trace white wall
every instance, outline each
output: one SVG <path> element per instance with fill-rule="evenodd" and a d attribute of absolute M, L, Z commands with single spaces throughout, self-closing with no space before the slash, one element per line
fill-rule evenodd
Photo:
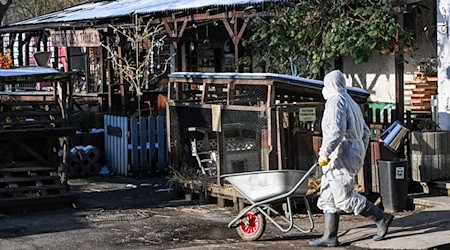
<path fill-rule="evenodd" d="M 361 88 L 367 90 L 370 94 L 370 101 L 375 102 L 386 102 L 391 103 L 395 102 L 395 73 L 394 56 L 390 55 L 386 55 L 374 54 L 367 63 L 359 64 L 355 64 L 353 58 L 349 57 L 343 58 L 344 65 L 343 70 L 346 76 L 348 85 Z"/>
<path fill-rule="evenodd" d="M 437 0 L 437 30 L 440 32 L 437 32 L 438 68 L 438 102 L 439 122 L 439 126 L 444 130 L 450 130 L 450 60 L 450 44 L 448 32 L 448 27 L 445 29 L 440 29 L 446 24 L 448 24 L 450 13 L 450 0 Z"/>
<path fill-rule="evenodd" d="M 395 103 L 395 65 L 393 52 L 383 55 L 376 53 L 371 57 L 367 63 L 356 65 L 351 57 L 344 58 L 344 71 L 349 85 L 362 88 L 366 90 L 371 94 L 370 101 L 375 102 L 380 102 Z M 423 4 L 428 8 L 422 8 L 420 13 L 416 11 L 415 24 L 415 29 L 414 48 L 413 52 L 404 53 L 405 64 L 404 62 L 405 81 L 414 79 L 412 73 L 417 70 L 418 62 L 432 58 L 436 58 L 436 42 L 435 29 L 431 28 L 436 25 L 434 20 L 435 12 L 434 1 L 422 1 L 421 4 Z M 425 32 L 424 27 L 429 27 Z M 443 1 L 450 2 L 450 0 L 440 0 Z"/>

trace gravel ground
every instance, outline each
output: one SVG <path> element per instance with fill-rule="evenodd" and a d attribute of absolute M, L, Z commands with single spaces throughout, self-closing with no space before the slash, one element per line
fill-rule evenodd
<path fill-rule="evenodd" d="M 141 249 L 302 249 L 308 249 L 307 240 L 318 236 L 322 230 L 321 215 L 313 215 L 316 222 L 316 228 L 313 233 L 305 234 L 295 231 L 284 234 L 269 223 L 261 240 L 254 242 L 243 242 L 234 229 L 228 229 L 227 224 L 237 213 L 230 208 L 219 208 L 214 204 L 196 204 L 196 200 L 189 202 L 179 198 L 166 185 L 168 180 L 164 177 L 157 177 L 138 180 L 114 176 L 70 180 L 71 191 L 79 194 L 79 203 L 73 208 L 0 215 L 0 249 Z M 340 229 L 344 236 L 341 240 L 343 244 L 342 248 L 351 249 L 350 243 L 345 240 L 346 229 L 350 229 L 361 225 L 360 219 L 353 216 L 343 216 Z M 370 222 L 366 221 L 367 227 L 369 231 L 374 229 Z M 296 218 L 304 218 L 301 214 Z"/>

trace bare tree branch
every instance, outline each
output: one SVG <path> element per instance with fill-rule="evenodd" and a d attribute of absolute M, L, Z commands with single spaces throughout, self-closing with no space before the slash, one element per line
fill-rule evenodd
<path fill-rule="evenodd" d="M 151 82 L 157 79 L 166 72 L 170 60 L 173 55 L 165 60 L 163 69 L 158 72 L 155 68 L 155 62 L 154 58 L 155 54 L 155 50 L 160 50 L 167 36 L 163 28 L 162 24 L 156 25 L 152 25 L 150 19 L 145 26 L 135 25 L 110 26 L 113 31 L 117 36 L 121 36 L 126 39 L 127 43 L 131 44 L 135 54 L 134 58 L 129 55 L 123 55 L 120 59 L 115 49 L 119 46 L 117 40 L 107 45 L 102 44 L 102 47 L 105 48 L 108 53 L 108 58 L 112 63 L 115 70 L 122 73 L 124 80 L 130 84 L 131 89 L 135 94 L 138 100 L 138 112 L 140 117 L 141 112 L 140 107 L 141 96 L 143 95 L 143 88 Z M 145 50 L 146 53 L 139 57 L 141 50 Z"/>

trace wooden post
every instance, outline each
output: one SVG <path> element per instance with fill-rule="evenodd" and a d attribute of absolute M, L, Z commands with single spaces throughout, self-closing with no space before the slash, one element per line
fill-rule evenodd
<path fill-rule="evenodd" d="M 89 64 L 90 56 L 90 49 L 86 47 L 85 48 L 85 54 L 84 58 L 85 70 L 85 76 L 86 92 L 89 93 L 90 91 L 90 62 Z"/>
<path fill-rule="evenodd" d="M 234 21 L 234 28 L 233 26 L 234 31 L 233 34 L 234 34 L 232 39 L 233 39 L 234 48 L 234 52 L 235 56 L 234 55 L 235 63 L 235 71 L 238 72 L 239 72 L 239 67 L 238 63 L 239 55 L 239 42 L 240 38 L 237 38 L 236 35 L 238 31 L 238 21 L 236 17 Z"/>
<path fill-rule="evenodd" d="M 107 77 L 107 66 L 108 62 L 107 58 L 108 58 L 107 50 L 103 47 L 101 47 L 100 50 L 100 69 L 101 85 L 101 89 L 98 91 L 101 93 L 105 93 L 108 88 Z M 106 45 L 108 44 L 108 37 L 107 39 L 108 33 L 102 33 L 102 43 Z M 106 103 L 102 97 L 100 100 L 100 103 L 102 112 L 106 111 Z"/>
<path fill-rule="evenodd" d="M 219 196 L 217 198 L 217 204 L 219 208 L 224 208 L 225 206 L 225 199 L 223 197 Z"/>
<path fill-rule="evenodd" d="M 217 184 L 221 186 L 221 178 L 220 178 L 223 171 L 223 166 L 225 165 L 225 161 L 224 152 L 226 148 L 224 134 L 224 132 L 217 132 L 217 153 L 218 151 L 217 158 L 218 158 L 216 163 L 217 173 Z"/>
<path fill-rule="evenodd" d="M 25 48 L 25 61 L 24 65 L 26 66 L 30 66 L 30 46 L 29 42 L 27 42 L 24 44 Z"/>
<path fill-rule="evenodd" d="M 297 141 L 297 137 L 289 136 L 287 136 L 287 144 L 285 148 L 288 158 L 288 163 L 289 163 L 286 167 L 286 168 L 291 169 L 295 169 L 299 166 L 298 161 L 298 152 L 295 151 L 299 148 L 294 145 Z M 291 111 L 288 114 L 288 124 L 287 131 L 288 135 L 293 135 L 294 121 L 294 115 Z"/>
<path fill-rule="evenodd" d="M 400 37 L 399 31 L 398 29 L 395 38 L 394 52 L 395 56 L 395 70 L 396 92 L 396 102 L 397 118 L 402 122 L 404 122 L 404 70 L 403 47 L 403 39 L 404 38 Z M 397 13 L 398 22 L 401 28 L 403 28 L 403 13 Z"/>
<path fill-rule="evenodd" d="M 57 69 L 58 71 L 59 67 L 59 46 L 55 46 L 54 49 L 54 55 L 53 68 Z"/>
<path fill-rule="evenodd" d="M 105 91 L 107 88 L 107 66 L 106 68 L 107 60 L 108 56 L 106 48 L 102 47 L 101 46 L 100 53 L 101 79 L 101 92 L 105 92 Z M 102 44 L 108 45 L 108 41 L 107 37 L 109 33 L 102 33 Z"/>
<path fill-rule="evenodd" d="M 40 34 L 39 33 L 38 38 L 36 45 L 36 51 L 39 52 L 41 51 L 41 44 L 42 38 L 42 34 Z"/>
<path fill-rule="evenodd" d="M 114 71 L 111 58 L 110 59 L 106 61 L 106 68 L 109 80 L 109 84 L 107 85 L 108 97 L 108 110 L 111 114 L 113 105 L 113 100 L 114 90 L 112 85 L 114 84 L 115 80 L 114 75 Z M 111 42 L 111 37 L 108 36 L 106 39 L 107 41 L 107 46 L 110 46 Z"/>
<path fill-rule="evenodd" d="M 66 57 L 67 67 L 67 71 L 71 71 L 72 68 L 71 63 L 71 54 L 70 47 L 66 47 Z"/>
<path fill-rule="evenodd" d="M 31 33 L 27 33 L 25 38 L 23 42 L 25 46 L 25 54 L 24 52 L 25 58 L 25 66 L 30 66 L 30 41 L 33 36 Z"/>
<path fill-rule="evenodd" d="M 277 147 L 278 162 L 277 160 L 278 168 L 276 169 L 280 170 L 283 169 L 283 163 L 284 161 L 282 153 L 282 129 L 282 112 L 281 107 L 277 107 L 276 110 L 276 133 L 277 139 L 276 137 Z"/>
<path fill-rule="evenodd" d="M 121 103 L 121 112 L 126 112 L 126 102 L 127 104 L 126 95 L 127 94 L 126 91 L 125 85 L 124 74 L 123 69 L 120 69 L 119 72 L 119 78 Z M 120 36 L 120 41 L 118 50 L 118 54 L 119 60 L 122 60 L 123 56 L 124 58 L 125 50 L 126 40 L 124 36 Z"/>
<path fill-rule="evenodd" d="M 274 133 L 274 122 L 276 119 L 275 115 L 275 111 L 272 110 L 272 107 L 275 103 L 275 88 L 272 84 L 268 84 L 267 89 L 267 101 L 266 105 L 267 117 L 267 152 L 269 152 L 267 163 L 268 163 L 266 169 L 262 169 L 265 170 L 271 170 L 270 166 L 272 165 L 276 165 L 276 150 L 273 150 L 274 144 L 277 142 L 276 137 L 277 133 Z"/>
<path fill-rule="evenodd" d="M 23 56 L 24 58 L 23 51 L 23 44 L 24 46 L 23 40 L 22 33 L 19 33 L 18 36 L 18 64 L 19 66 L 23 66 Z"/>
<path fill-rule="evenodd" d="M 9 53 L 10 51 L 11 58 L 13 61 L 14 63 L 14 44 L 16 33 L 10 33 L 9 42 Z"/>
<path fill-rule="evenodd" d="M 43 47 L 43 51 L 48 51 L 48 37 L 46 33 L 44 32 L 42 33 Z"/>
<path fill-rule="evenodd" d="M 75 102 L 73 98 L 73 80 L 71 79 L 69 80 L 68 80 L 66 84 L 67 84 L 67 96 L 69 112 L 68 111 L 67 113 L 68 119 L 67 117 L 68 122 L 70 117 L 71 112 L 69 111 L 73 111 L 74 109 L 74 104 Z"/>

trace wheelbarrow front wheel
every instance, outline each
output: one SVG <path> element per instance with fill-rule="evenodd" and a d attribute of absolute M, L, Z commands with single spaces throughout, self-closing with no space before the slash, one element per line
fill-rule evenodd
<path fill-rule="evenodd" d="M 253 209 L 245 214 L 243 218 L 241 220 L 236 229 L 239 235 L 243 240 L 248 241 L 255 241 L 259 239 L 261 237 L 265 230 L 266 222 L 264 215 L 260 214 L 257 209 Z"/>

